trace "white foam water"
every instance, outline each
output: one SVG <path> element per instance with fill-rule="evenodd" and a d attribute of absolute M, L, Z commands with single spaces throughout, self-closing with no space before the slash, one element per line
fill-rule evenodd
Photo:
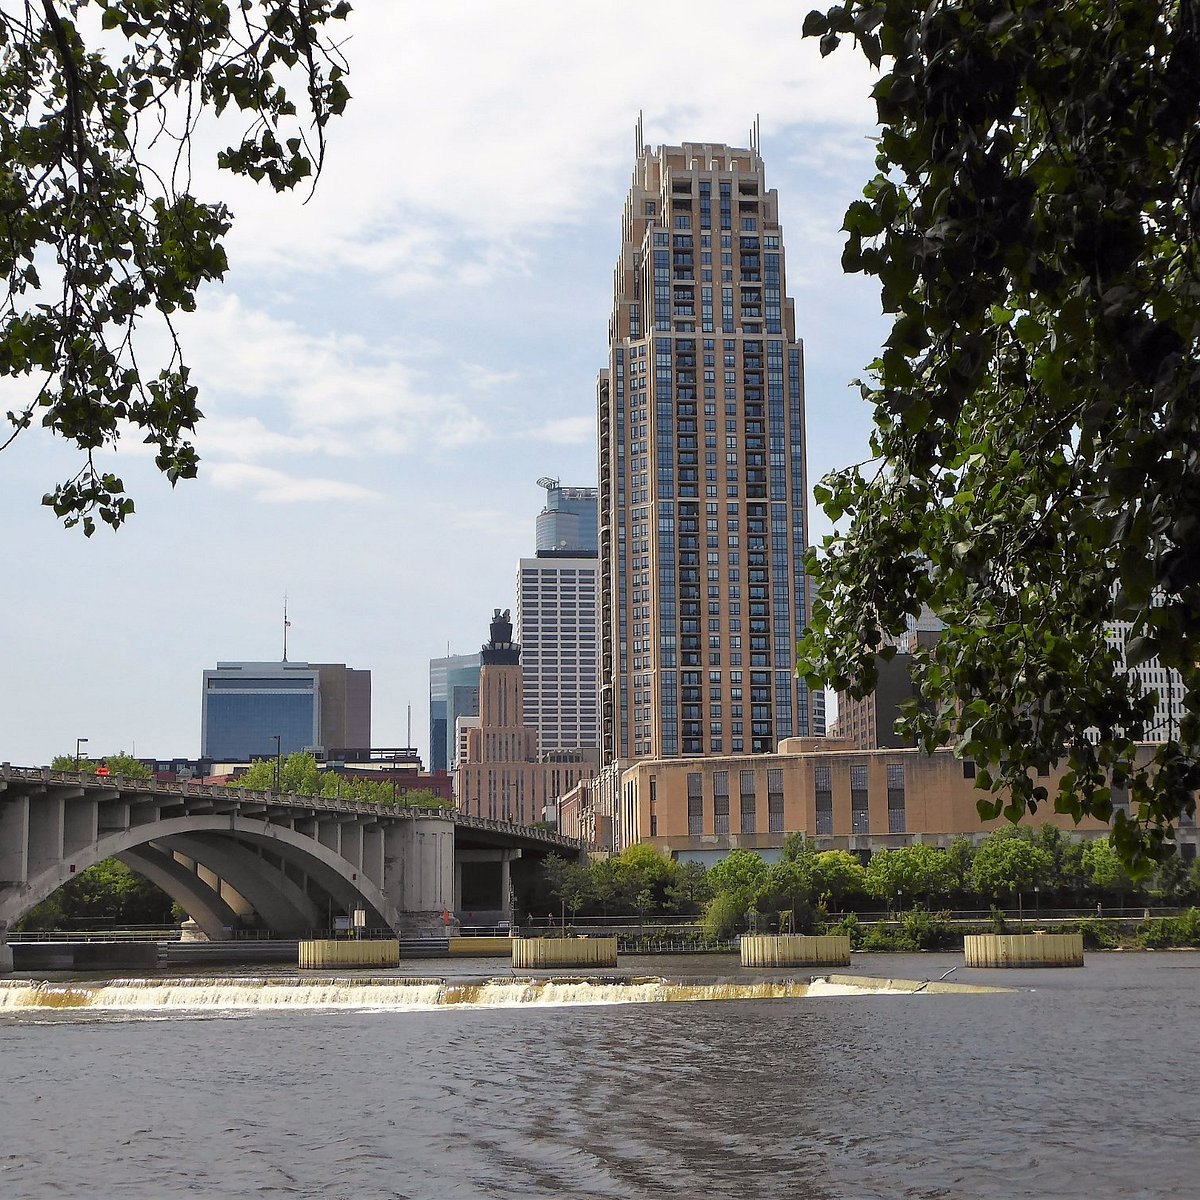
<path fill-rule="evenodd" d="M 656 978 L 625 981 L 562 979 L 499 979 L 470 981 L 343 978 L 316 980 L 297 978 L 186 978 L 169 980 L 127 979 L 93 984 L 14 981 L 0 982 L 0 1012 L 27 1009 L 84 1009 L 96 1011 L 126 1011 L 274 1009 L 359 1009 L 424 1011 L 456 1006 L 493 1007 L 596 1005 L 797 998 L 812 994 L 843 995 L 854 990 L 814 990 L 807 980 L 690 983 Z"/>
<path fill-rule="evenodd" d="M 809 985 L 807 993 L 810 997 L 834 997 L 880 995 L 909 995 L 914 993 L 915 988 L 869 987 L 839 982 L 835 983 L 823 978 L 814 978 Z"/>

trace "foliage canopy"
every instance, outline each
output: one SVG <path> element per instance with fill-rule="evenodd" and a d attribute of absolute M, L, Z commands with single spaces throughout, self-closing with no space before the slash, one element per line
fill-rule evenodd
<path fill-rule="evenodd" d="M 55 755 L 50 768 L 55 771 L 77 771 L 81 773 L 96 774 L 98 768 L 104 767 L 112 777 L 133 780 L 149 780 L 153 773 L 139 760 L 123 751 L 116 754 L 99 757 L 82 757 L 78 759 L 72 754 Z"/>
<path fill-rule="evenodd" d="M 91 536 L 97 515 L 115 529 L 134 509 L 120 479 L 97 464 L 95 453 L 130 432 L 157 448 L 156 464 L 171 482 L 196 475 L 198 457 L 188 437 L 201 415 L 172 317 L 193 309 L 200 284 L 222 278 L 228 265 L 222 242 L 232 220 L 225 204 L 204 202 L 191 193 L 191 143 L 203 117 L 240 112 L 240 139 L 218 154 L 219 166 L 284 191 L 315 175 L 323 164 L 325 125 L 346 105 L 345 64 L 325 31 L 351 12 L 344 0 L 197 0 L 167 3 L 126 0 L 5 0 L 0 6 L 0 266 L 7 292 L 0 304 L 0 376 L 29 381 L 7 418 L 10 430 L 2 449 L 36 421 L 78 447 L 84 463 L 43 499 L 61 519 Z M 156 370 L 138 357 L 137 327 L 147 313 L 162 319 L 170 340 L 170 357 Z"/>
<path fill-rule="evenodd" d="M 246 771 L 231 782 L 232 786 L 256 790 L 278 791 L 285 794 L 316 796 L 390 806 L 422 809 L 450 807 L 448 802 L 428 789 L 411 789 L 402 791 L 390 781 L 372 779 L 319 769 L 317 761 L 311 753 L 292 753 L 278 763 L 273 759 L 254 760 Z"/>
<path fill-rule="evenodd" d="M 874 409 L 871 461 L 834 473 L 815 492 L 839 531 L 807 559 L 819 596 L 798 657 L 808 679 L 863 696 L 876 679 L 876 657 L 926 605 L 947 624 L 938 646 L 918 651 L 914 681 L 925 703 L 911 707 L 906 725 L 928 751 L 945 744 L 980 763 L 981 814 L 1017 819 L 1049 800 L 1058 812 L 1113 821 L 1113 844 L 1136 873 L 1167 856 L 1180 816 L 1194 813 L 1200 719 L 1200 152 L 1196 81 L 1200 78 L 1199 0 L 933 0 L 845 0 L 803 23 L 827 55 L 846 37 L 882 72 L 872 92 L 878 111 L 877 173 L 845 216 L 844 270 L 876 276 L 893 329 L 860 390 Z M 1156 675 L 1166 667 L 1181 673 L 1183 718 L 1165 728 L 1151 763 L 1134 750 L 1156 721 Z M 1124 653 L 1141 678 L 1123 675 L 1105 627 L 1115 618 L 1133 625 Z M 1036 780 L 1036 769 L 1057 762 L 1067 765 L 1053 798 Z M 1113 809 L 1113 788 L 1131 789 L 1133 816 Z"/>

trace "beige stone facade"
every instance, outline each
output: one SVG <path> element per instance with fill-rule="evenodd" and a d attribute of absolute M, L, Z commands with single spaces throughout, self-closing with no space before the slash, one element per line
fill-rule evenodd
<path fill-rule="evenodd" d="M 777 754 L 711 757 L 701 760 L 646 760 L 606 773 L 563 798 L 562 830 L 616 851 L 646 841 L 674 856 L 721 856 L 736 847 L 777 852 L 788 833 L 801 832 L 815 839 L 820 848 L 872 851 L 922 842 L 943 846 L 959 835 L 980 836 L 1007 823 L 1002 819 L 982 821 L 975 806 L 983 794 L 974 787 L 974 765 L 942 750 L 929 757 L 915 748 L 861 751 L 845 741 L 794 738 L 783 742 Z M 1091 818 L 1078 825 L 1045 805 L 1032 820 L 1091 836 L 1105 835 L 1108 826 Z M 1195 828 L 1181 829 L 1180 842 L 1196 844 Z M 1044 782 L 1052 790 L 1057 781 L 1052 774 Z"/>
<path fill-rule="evenodd" d="M 647 148 L 640 146 L 624 211 L 609 333 L 609 363 L 598 384 L 601 647 L 601 736 L 603 761 L 699 757 L 724 753 L 769 753 L 783 736 L 824 732 L 823 693 L 812 694 L 794 672 L 794 644 L 806 623 L 807 599 L 802 560 L 806 539 L 803 353 L 787 283 L 777 193 L 768 189 L 759 149 L 703 143 Z"/>
<path fill-rule="evenodd" d="M 526 825 L 555 819 L 558 801 L 563 794 L 595 774 L 596 751 L 539 753 L 537 731 L 524 724 L 523 684 L 519 645 L 512 641 L 512 627 L 507 611 L 496 610 L 492 621 L 490 642 L 482 648 L 478 724 L 464 729 L 464 751 L 455 773 L 455 797 L 460 812 Z"/>

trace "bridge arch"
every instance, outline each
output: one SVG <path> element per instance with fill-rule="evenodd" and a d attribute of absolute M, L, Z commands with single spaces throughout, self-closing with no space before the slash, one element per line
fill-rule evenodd
<path fill-rule="evenodd" d="M 207 868 L 244 898 L 268 929 L 279 932 L 297 933 L 316 929 L 321 919 L 320 909 L 303 889 L 281 872 L 267 869 L 267 864 L 240 839 L 226 835 L 198 834 L 174 835 L 161 842 L 169 852 L 177 851 L 189 859 Z"/>
<path fill-rule="evenodd" d="M 221 940 L 229 935 L 225 932 L 237 922 L 238 914 L 215 889 L 176 859 L 173 855 L 148 842 L 136 848 L 126 850 L 115 856 L 132 870 L 146 877 L 163 891 L 191 917 L 210 940 Z"/>
<path fill-rule="evenodd" d="M 398 928 L 399 913 L 375 882 L 365 875 L 362 869 L 316 839 L 282 825 L 239 815 L 195 814 L 158 820 L 107 833 L 72 853 L 69 863 L 65 858 L 47 867 L 19 886 L 0 890 L 0 929 L 9 926 L 71 879 L 74 874 L 110 857 L 121 857 L 128 852 L 140 852 L 141 860 L 160 868 L 162 864 L 141 849 L 153 842 L 170 847 L 171 838 L 200 834 L 221 836 L 236 841 L 258 842 L 273 849 L 275 853 L 311 871 L 317 882 L 336 881 L 338 895 L 372 909 L 389 928 Z M 203 893 L 183 890 L 181 878 L 170 872 L 171 887 L 163 889 L 179 901 L 202 926 L 213 921 L 216 911 Z M 185 896 L 198 905 L 195 914 L 184 900 Z M 237 882 L 231 879 L 230 884 L 240 892 Z"/>

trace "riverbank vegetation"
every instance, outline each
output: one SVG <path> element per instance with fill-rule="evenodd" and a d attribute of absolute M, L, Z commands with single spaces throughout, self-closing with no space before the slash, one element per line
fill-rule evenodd
<path fill-rule="evenodd" d="M 86 930 L 145 926 L 168 929 L 185 915 L 162 890 L 115 858 L 109 858 L 79 873 L 14 924 L 14 931 Z"/>
<path fill-rule="evenodd" d="M 994 931 L 1007 925 L 1032 928 L 1038 916 L 1061 921 L 1063 913 L 1094 909 L 1100 915 L 1075 922 L 1093 948 L 1109 945 L 1200 945 L 1200 914 L 1115 922 L 1102 919 L 1104 909 L 1187 908 L 1200 900 L 1200 868 L 1173 857 L 1142 883 L 1132 880 L 1107 842 L 1079 840 L 1052 826 L 999 828 L 976 845 L 964 836 L 944 850 L 921 844 L 875 854 L 866 865 L 848 850 L 819 851 L 803 834 L 788 835 L 777 861 L 770 863 L 753 851 L 737 848 L 711 867 L 674 860 L 647 845 L 632 846 L 620 854 L 577 864 L 552 855 L 526 899 L 526 911 L 555 921 L 593 924 L 608 917 L 636 915 L 639 926 L 689 917 L 705 939 L 716 943 L 747 931 L 848 933 L 856 949 L 928 950 L 960 947 L 963 933 Z"/>

